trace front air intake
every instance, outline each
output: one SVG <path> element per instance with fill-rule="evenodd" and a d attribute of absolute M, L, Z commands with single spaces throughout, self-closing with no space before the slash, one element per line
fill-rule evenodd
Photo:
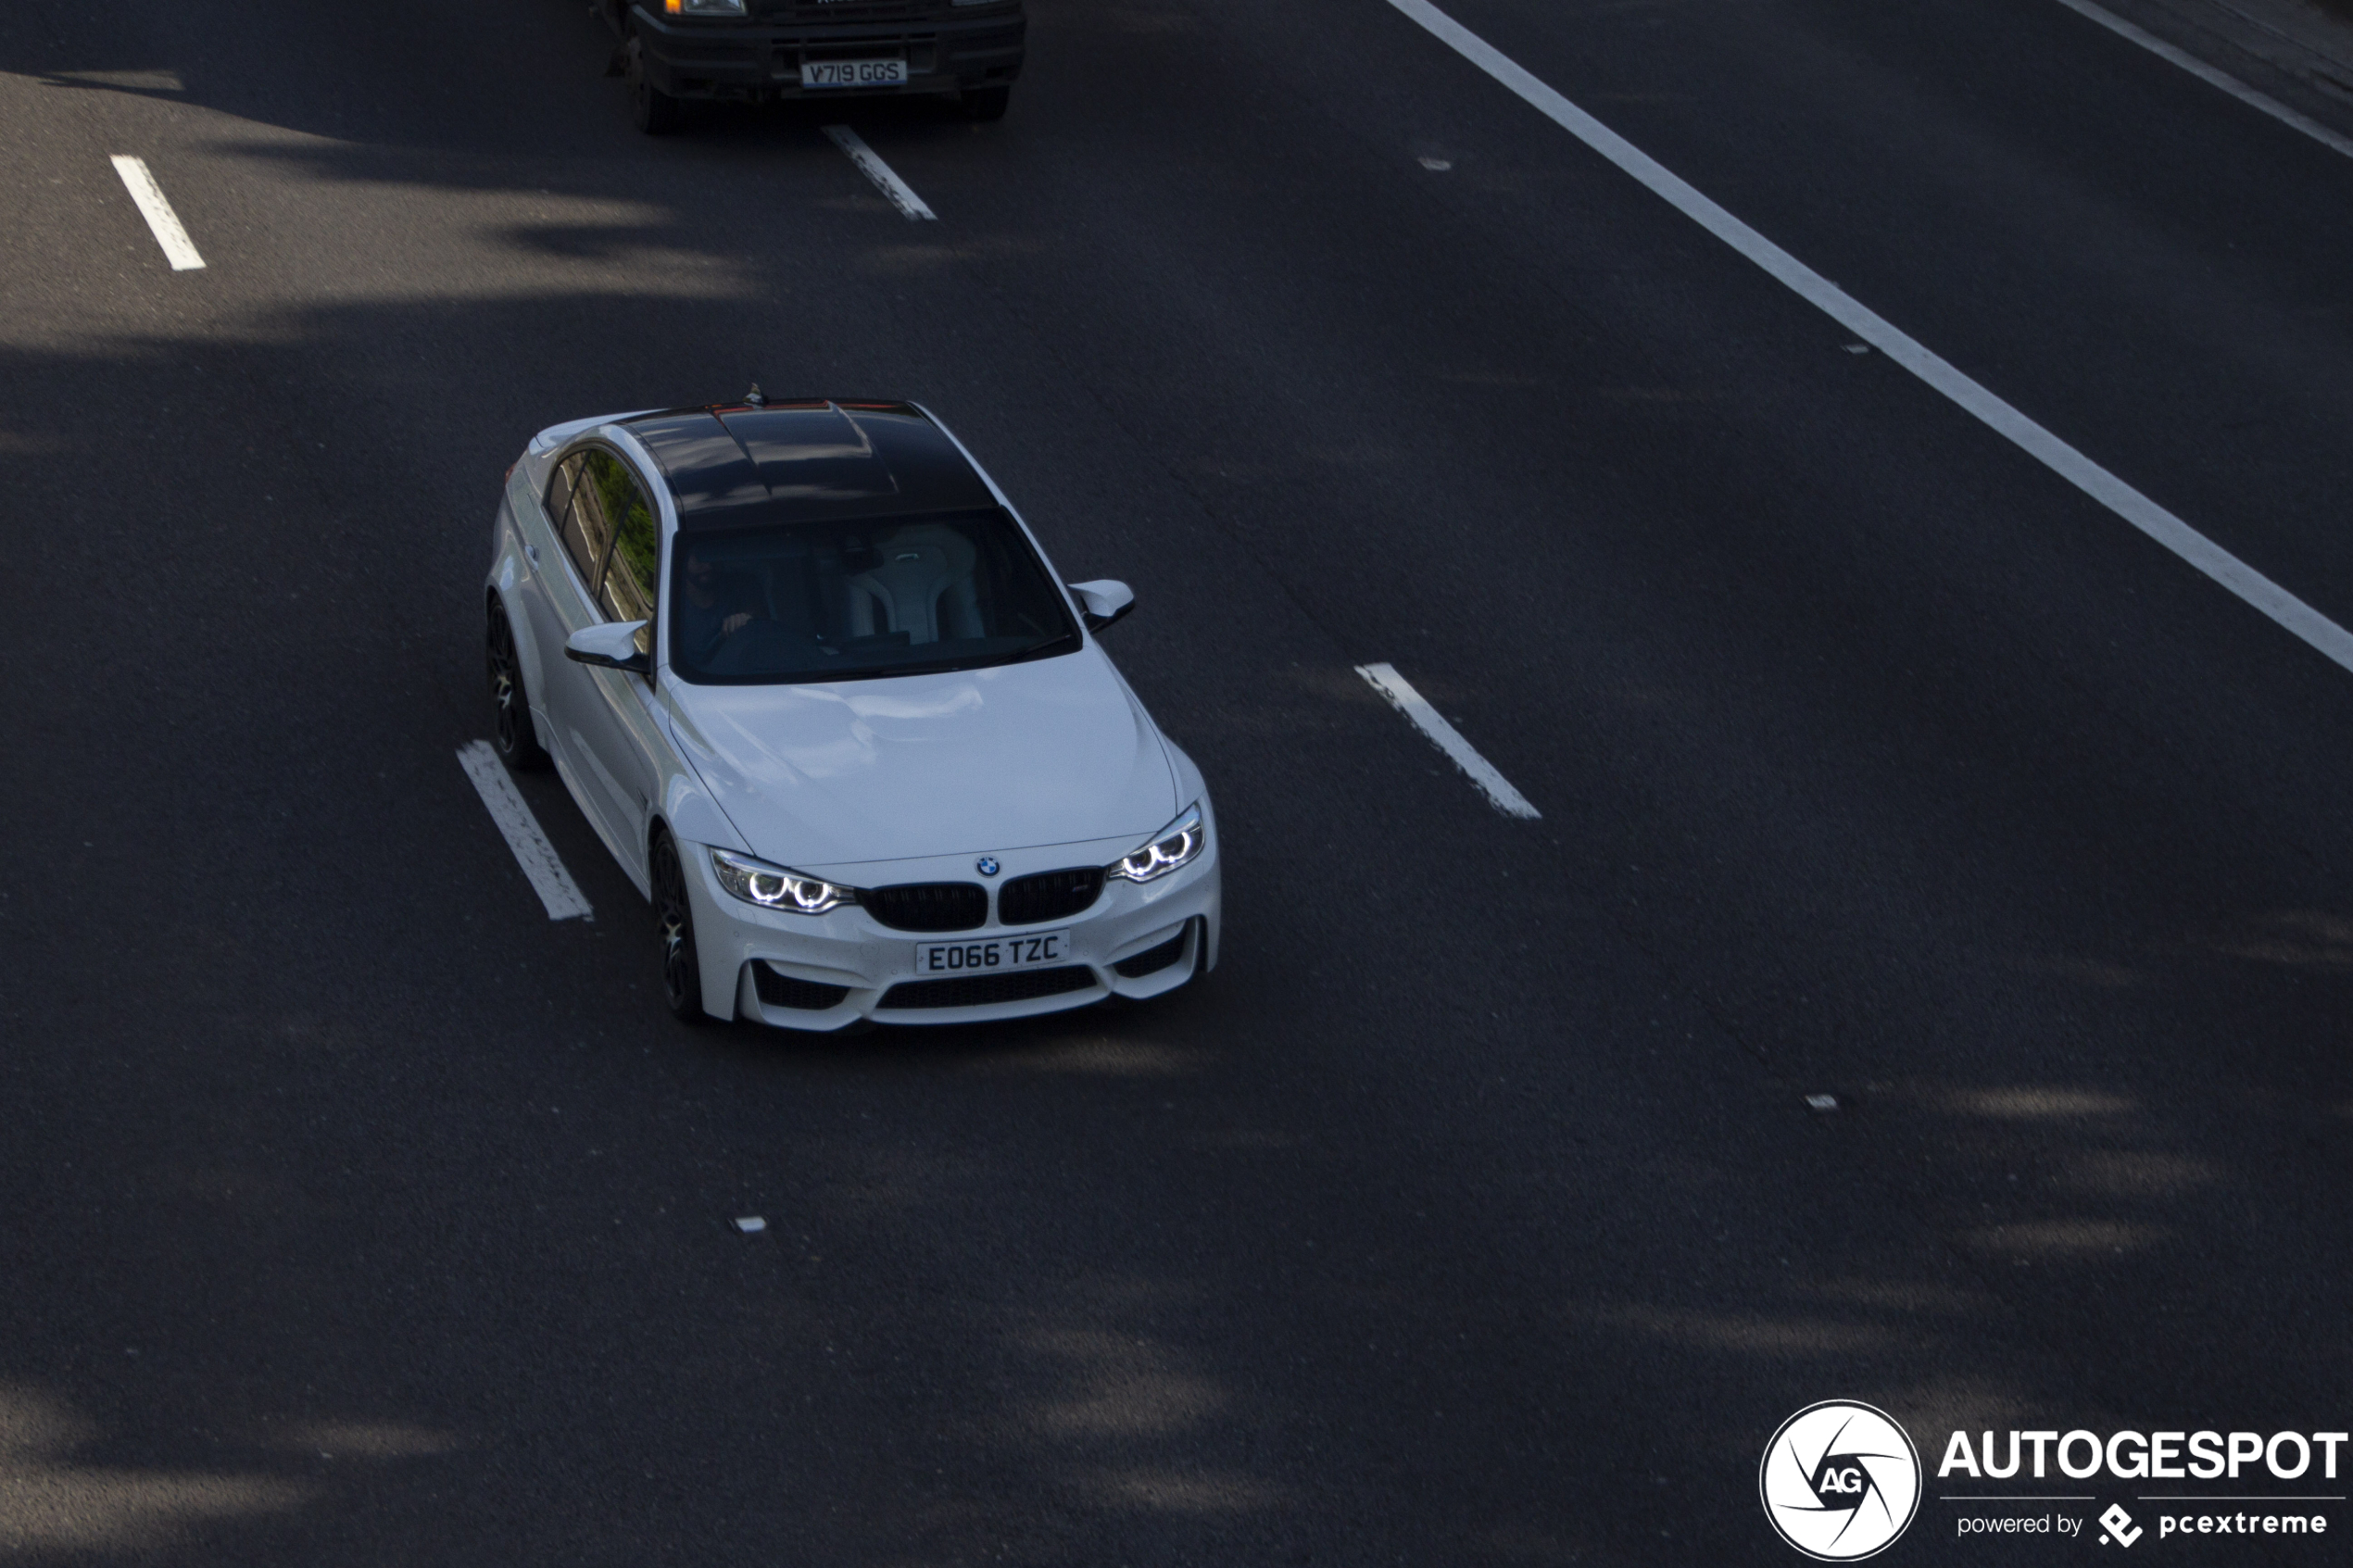
<path fill-rule="evenodd" d="M 975 1007 L 1020 1001 L 1087 989 L 1099 984 L 1093 972 L 1081 964 L 1056 968 L 1015 971 L 1004 973 L 938 980 L 901 982 L 891 988 L 878 1004 L 879 1010 Z"/>
<path fill-rule="evenodd" d="M 1126 979 L 1138 979 L 1164 970 L 1180 960 L 1188 938 L 1192 933 L 1192 922 L 1167 940 L 1115 963 L 1114 967 L 1118 973 Z"/>
<path fill-rule="evenodd" d="M 838 1005 L 848 995 L 848 986 L 809 981 L 779 972 L 763 962 L 754 967 L 753 977 L 757 993 L 761 1002 L 769 1006 L 808 1010 L 826 1010 Z"/>

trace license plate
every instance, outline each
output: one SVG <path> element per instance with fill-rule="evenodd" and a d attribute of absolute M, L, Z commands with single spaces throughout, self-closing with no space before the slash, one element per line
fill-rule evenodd
<path fill-rule="evenodd" d="M 804 88 L 862 88 L 904 85 L 908 80 L 905 57 L 843 60 L 803 61 L 800 79 Z"/>
<path fill-rule="evenodd" d="M 919 975 L 988 973 L 1055 965 L 1067 961 L 1070 937 L 1067 930 L 1045 933 L 977 941 L 919 944 L 915 951 L 915 969 Z"/>

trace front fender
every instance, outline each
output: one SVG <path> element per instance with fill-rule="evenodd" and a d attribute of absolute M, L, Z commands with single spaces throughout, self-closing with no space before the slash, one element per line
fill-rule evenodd
<path fill-rule="evenodd" d="M 1178 809 L 1182 809 L 1193 803 L 1202 802 L 1207 810 L 1207 787 L 1202 774 L 1192 758 L 1162 732 L 1160 737 L 1171 768 L 1177 792 Z"/>
<path fill-rule="evenodd" d="M 718 939 L 732 923 L 723 919 L 718 907 L 726 896 L 717 887 L 706 847 L 716 847 L 749 854 L 750 847 L 691 771 L 673 766 L 664 783 L 659 815 L 681 855 L 696 925 L 705 1011 L 721 1020 L 736 1018 L 742 957 L 736 943 Z M 658 721 L 667 734 L 673 720 L 663 711 Z M 675 734 L 667 734 L 672 748 L 676 749 Z"/>
<path fill-rule="evenodd" d="M 752 852 L 749 845 L 698 780 L 683 771 L 673 771 L 665 786 L 660 812 L 673 835 L 682 845 L 704 845 L 748 854 Z"/>

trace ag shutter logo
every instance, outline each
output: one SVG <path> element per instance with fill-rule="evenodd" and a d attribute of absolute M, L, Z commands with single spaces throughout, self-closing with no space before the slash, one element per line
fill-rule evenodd
<path fill-rule="evenodd" d="M 1823 1562 L 1851 1562 L 1873 1556 L 1898 1538 L 1915 1516 L 1921 1495 L 1921 1464 L 1915 1446 L 1899 1424 L 1876 1407 L 1851 1400 L 1828 1400 L 1808 1407 L 1789 1418 L 1768 1442 L 1759 1471 L 1760 1496 L 1768 1519 L 1785 1541 L 1806 1556 Z"/>

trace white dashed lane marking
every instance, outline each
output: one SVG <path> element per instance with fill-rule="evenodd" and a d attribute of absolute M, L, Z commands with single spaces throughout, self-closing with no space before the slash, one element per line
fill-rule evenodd
<path fill-rule="evenodd" d="M 2353 633 L 2202 533 L 1873 312 L 1426 0 L 1390 0 L 1390 4 L 1483 72 L 1748 260 L 2057 474 L 2341 668 L 2353 671 Z"/>
<path fill-rule="evenodd" d="M 1443 718 L 1393 667 L 1384 662 L 1356 667 L 1357 672 L 1404 715 L 1462 770 L 1500 811 L 1523 820 L 1541 820 L 1541 813 Z"/>
<path fill-rule="evenodd" d="M 905 217 L 912 220 L 933 220 L 936 214 L 849 126 L 837 124 L 824 127 L 824 132 Z"/>
<path fill-rule="evenodd" d="M 143 158 L 115 155 L 110 160 L 175 271 L 203 270 L 207 265 Z"/>
<path fill-rule="evenodd" d="M 542 900 L 551 920 L 593 919 L 591 909 L 519 792 L 490 743 L 478 740 L 459 748 L 457 756 L 524 873 Z"/>

